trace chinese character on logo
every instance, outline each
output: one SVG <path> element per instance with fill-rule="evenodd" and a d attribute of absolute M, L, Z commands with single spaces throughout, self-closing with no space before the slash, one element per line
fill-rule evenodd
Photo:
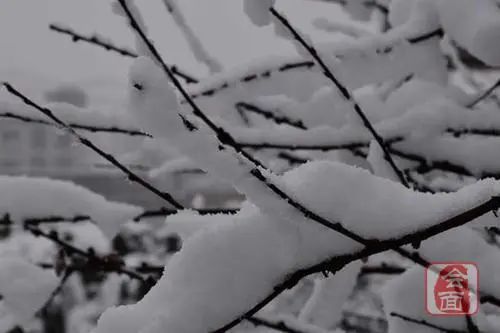
<path fill-rule="evenodd" d="M 435 263 L 426 269 L 426 309 L 429 314 L 446 316 L 474 314 L 478 311 L 478 298 L 477 294 L 478 282 L 478 270 L 476 265 L 472 263 L 458 262 L 449 262 L 447 263 Z"/>

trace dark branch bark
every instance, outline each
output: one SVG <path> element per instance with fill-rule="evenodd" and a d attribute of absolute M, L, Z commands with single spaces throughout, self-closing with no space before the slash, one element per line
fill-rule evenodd
<path fill-rule="evenodd" d="M 56 24 L 50 24 L 49 29 L 62 34 L 69 36 L 74 43 L 81 41 L 100 47 L 108 51 L 114 52 L 126 57 L 134 58 L 138 57 L 137 53 L 129 49 L 122 47 L 116 46 L 110 42 L 104 40 L 97 35 L 87 36 L 80 34 L 69 28 L 60 26 Z M 175 65 L 170 66 L 174 74 L 180 77 L 186 81 L 186 83 L 198 83 L 199 81 L 191 75 L 180 69 Z"/>
<path fill-rule="evenodd" d="M 329 271 L 335 273 L 351 262 L 379 253 L 402 246 L 407 244 L 418 243 L 451 229 L 464 225 L 488 212 L 500 208 L 500 197 L 493 197 L 484 203 L 446 220 L 420 230 L 397 238 L 380 241 L 376 244 L 362 249 L 354 253 L 333 257 L 312 266 L 298 270 L 288 275 L 283 282 L 275 286 L 270 294 L 245 313 L 212 333 L 222 333 L 236 326 L 245 318 L 252 316 L 264 307 L 270 302 L 284 291 L 295 286 L 297 282 L 306 276 L 325 271 Z M 483 296 L 481 300 L 500 303 L 500 301 L 491 296 Z"/>
<path fill-rule="evenodd" d="M 95 145 L 93 142 L 77 133 L 74 129 L 56 116 L 50 109 L 42 107 L 24 95 L 8 83 L 2 84 L 5 86 L 8 92 L 22 100 L 26 105 L 30 106 L 39 111 L 50 119 L 56 124 L 67 130 L 72 135 L 83 145 L 97 153 L 100 156 L 115 166 L 125 174 L 126 174 L 129 180 L 137 183 L 156 195 L 169 203 L 174 207 L 178 209 L 184 209 L 183 205 L 176 201 L 169 193 L 161 191 L 129 169 L 119 162 L 115 157 L 110 154 L 105 152 Z"/>
<path fill-rule="evenodd" d="M 285 26 L 294 37 L 311 55 L 322 70 L 323 74 L 333 83 L 347 101 L 349 101 L 353 104 L 354 110 L 361 120 L 363 124 L 369 131 L 381 148 L 385 159 L 391 167 L 401 183 L 407 187 L 410 187 L 402 171 L 397 166 L 392 158 L 382 137 L 378 133 L 373 126 L 358 103 L 354 99 L 350 91 L 334 76 L 332 72 L 319 55 L 314 47 L 306 42 L 304 38 L 300 35 L 287 19 L 285 18 L 273 8 L 270 8 L 271 13 Z"/>

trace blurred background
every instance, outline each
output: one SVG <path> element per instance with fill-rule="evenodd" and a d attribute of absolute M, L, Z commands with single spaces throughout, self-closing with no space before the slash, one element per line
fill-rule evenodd
<path fill-rule="evenodd" d="M 82 42 L 73 43 L 70 37 L 49 29 L 50 24 L 59 24 L 86 36 L 97 33 L 119 46 L 134 50 L 134 38 L 125 20 L 112 12 L 111 1 L 95 0 L 0 0 L 0 81 L 8 81 L 40 103 L 67 103 L 65 113 L 96 111 L 119 121 L 126 118 L 127 76 L 131 59 Z M 103 195 L 110 200 L 140 205 L 148 210 L 161 209 L 163 202 L 136 184 L 131 183 L 113 167 L 86 148 L 76 144 L 70 135 L 55 127 L 1 117 L 0 122 L 0 174 L 39 176 L 73 181 Z M 243 12 L 241 0 L 178 0 L 189 24 L 211 55 L 221 63 L 227 71 L 272 55 L 296 55 L 296 50 L 290 42 L 277 38 L 271 26 L 259 28 L 251 24 Z M 3 316 L 5 312 L 0 301 L 0 332 L 84 333 L 90 330 L 103 310 L 113 304 L 134 302 L 147 292 L 147 287 L 117 274 L 102 274 L 91 271 L 81 271 L 70 275 L 62 290 L 34 321 L 23 326 L 10 327 Z M 166 227 L 164 216 L 148 219 L 148 223 L 128 223 L 118 237 L 111 241 L 103 236 L 96 226 L 87 222 L 54 226 L 66 241 L 101 255 L 116 254 L 125 259 L 127 266 L 143 268 L 144 274 L 154 280 L 161 274 L 165 260 L 181 246 L 182 240 L 199 227 L 198 222 L 177 218 L 179 223 Z M 197 169 L 172 167 L 172 171 L 154 179 L 155 185 L 171 192 L 185 204 L 197 208 L 238 208 L 243 198 L 232 188 L 212 181 L 206 174 Z M 160 0 L 135 0 L 146 21 L 150 36 L 167 60 L 197 78 L 207 77 L 210 73 L 204 65 L 197 62 L 179 29 Z M 318 18 L 343 21 L 376 31 L 381 29 L 380 13 L 375 12 L 371 21 L 356 23 L 332 0 L 278 0 L 276 6 L 285 12 L 297 28 L 319 43 L 344 38 L 339 34 L 317 29 L 312 22 Z M 148 178 L 151 170 L 179 156 L 140 138 L 122 135 L 86 133 L 99 147 L 111 153 L 141 176 Z M 376 292 L 388 277 L 360 278 L 354 294 L 346 306 L 342 326 L 347 332 L 370 333 L 386 332 L 387 327 Z M 52 269 L 61 252 L 53 243 L 22 232 L 3 230 L 0 234 L 0 253 L 20 253 L 33 262 Z M 283 299 L 289 312 L 299 311 L 312 289 L 312 280 L 305 279 L 293 297 Z M 0 114 L 13 113 L 29 114 L 29 110 L 14 109 L 12 96 L 0 89 Z M 237 329 L 255 332 L 255 328 L 250 324 Z M 384 257 L 384 262 L 390 263 L 392 258 Z"/>

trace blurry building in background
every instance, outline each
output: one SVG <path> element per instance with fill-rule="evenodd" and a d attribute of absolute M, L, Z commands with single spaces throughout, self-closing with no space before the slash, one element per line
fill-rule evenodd
<path fill-rule="evenodd" d="M 122 174 L 113 171 L 109 168 L 96 168 L 95 164 L 99 162 L 99 157 L 87 148 L 76 143 L 70 135 L 61 130 L 51 126 L 33 123 L 27 123 L 12 119 L 0 119 L 0 174 L 11 175 L 23 175 L 45 177 L 72 181 L 103 195 L 108 199 L 136 204 L 148 208 L 158 207 L 164 203 L 152 194 L 135 184 L 128 183 Z M 145 176 L 145 170 L 133 170 Z"/>
<path fill-rule="evenodd" d="M 124 202 L 139 205 L 147 209 L 154 209 L 165 205 L 164 201 L 135 183 L 131 183 L 123 174 L 86 147 L 76 143 L 72 136 L 60 129 L 42 124 L 28 123 L 13 119 L 1 118 L 0 123 L 0 174 L 38 176 L 72 181 L 103 195 L 109 200 Z M 233 189 L 224 185 L 217 186 L 208 176 L 202 173 L 182 172 L 177 172 L 168 175 L 160 181 L 152 181 L 160 188 L 173 192 L 178 199 L 190 206 L 194 198 L 202 196 L 204 199 L 200 206 L 207 207 L 221 207 L 229 203 L 232 207 L 231 201 L 241 201 L 241 196 L 237 195 Z M 141 139 L 127 137 L 122 135 L 98 134 L 89 134 L 97 145 L 119 157 L 120 153 L 129 149 L 137 149 L 137 144 Z M 148 168 L 143 165 L 130 166 L 133 171 L 142 177 L 148 178 Z"/>

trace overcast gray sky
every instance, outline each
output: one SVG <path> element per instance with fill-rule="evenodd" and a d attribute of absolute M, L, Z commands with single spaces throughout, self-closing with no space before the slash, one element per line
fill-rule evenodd
<path fill-rule="evenodd" d="M 133 46 L 132 35 L 125 21 L 111 12 L 110 0 L 0 0 L 0 76 L 23 86 L 28 85 L 39 87 L 42 82 L 69 82 L 73 81 L 89 83 L 96 82 L 103 84 L 124 80 L 130 60 L 90 46 L 72 43 L 65 37 L 48 30 L 48 23 L 59 22 L 72 27 L 78 31 L 89 34 L 95 31 L 112 38 L 118 45 Z M 211 53 L 228 67 L 236 66 L 269 54 L 286 54 L 294 51 L 289 43 L 275 37 L 271 28 L 255 28 L 242 13 L 242 0 L 180 0 L 188 20 Z M 148 24 L 151 35 L 157 43 L 168 62 L 177 64 L 200 76 L 205 74 L 205 69 L 194 60 L 177 28 L 163 6 L 161 0 L 136 0 Z M 280 0 L 276 5 L 288 14 L 298 26 L 320 40 L 326 35 L 311 28 L 311 20 L 319 16 L 339 17 L 339 8 L 335 5 L 327 5 L 313 1 L 295 0 Z"/>

